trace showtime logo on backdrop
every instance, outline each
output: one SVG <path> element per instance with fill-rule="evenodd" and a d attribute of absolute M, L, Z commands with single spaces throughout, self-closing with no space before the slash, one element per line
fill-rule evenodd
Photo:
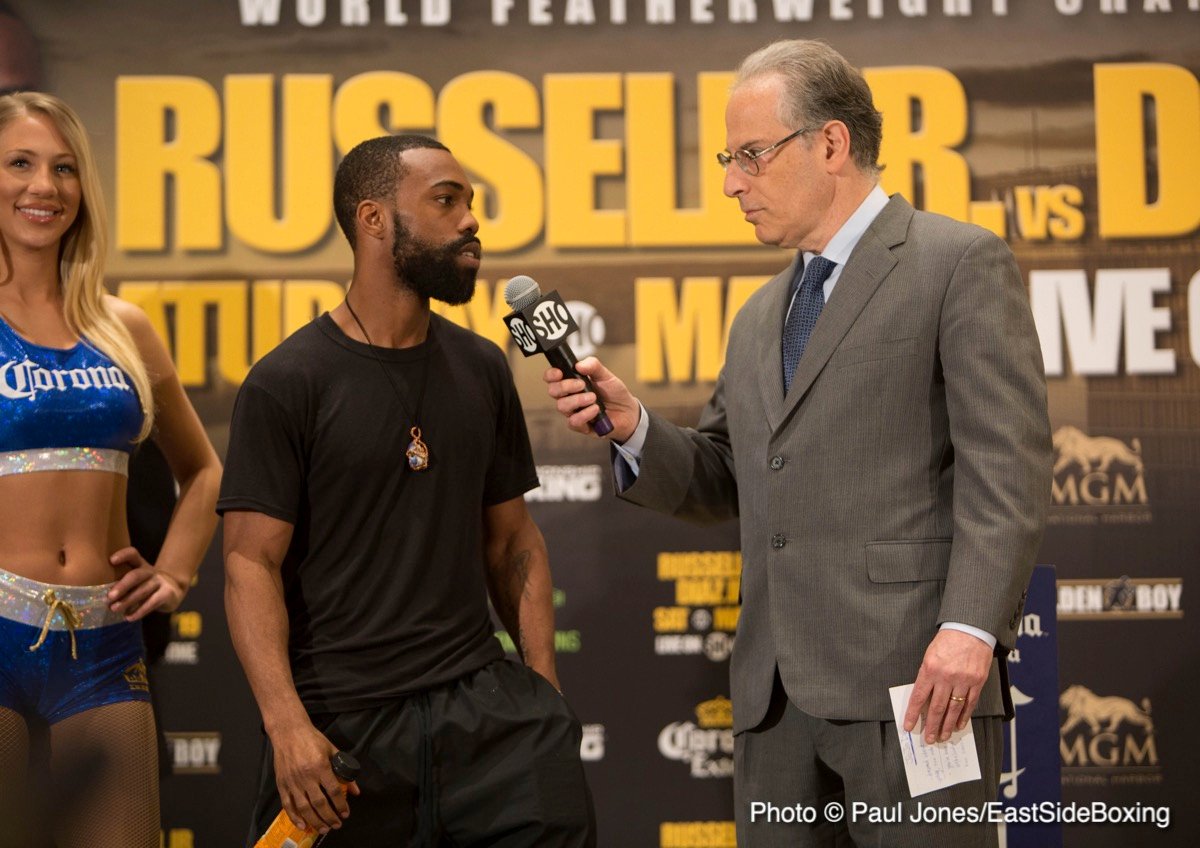
<path fill-rule="evenodd" d="M 659 751 L 665 758 L 688 763 L 692 778 L 713 778 L 732 777 L 734 764 L 733 758 L 734 746 L 732 727 L 732 702 L 723 695 L 711 700 L 703 702 L 696 707 L 696 722 L 674 722 L 663 728 L 658 737 Z"/>
<path fill-rule="evenodd" d="M 1090 436 L 1074 426 L 1065 425 L 1053 433 L 1053 446 L 1055 454 L 1049 523 L 1061 525 L 1082 524 L 1143 524 L 1152 520 L 1145 478 L 1140 439 L 1134 438 L 1127 443 L 1119 439 L 1106 436 Z"/>
<path fill-rule="evenodd" d="M 1160 784 L 1163 779 L 1157 748 L 1150 700 L 1144 697 L 1137 703 L 1123 696 L 1100 695 L 1076 683 L 1068 687 L 1060 696 L 1060 707 L 1065 716 L 1060 731 L 1060 751 L 1062 759 L 1064 785 L 1081 786 L 1103 786 Z"/>

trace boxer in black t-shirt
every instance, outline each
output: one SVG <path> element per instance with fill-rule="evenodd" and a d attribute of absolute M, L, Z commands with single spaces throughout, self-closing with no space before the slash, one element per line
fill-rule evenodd
<path fill-rule="evenodd" d="M 232 638 L 258 703 L 268 739 L 249 845 L 283 806 L 291 817 L 330 834 L 324 846 L 429 845 L 593 846 L 595 822 L 579 756 L 580 725 L 558 691 L 554 654 L 550 571 L 544 542 L 522 499 L 537 482 L 523 414 L 504 355 L 495 345 L 430 313 L 429 298 L 462 304 L 472 297 L 480 253 L 470 182 L 460 165 L 440 143 L 422 136 L 389 136 L 365 142 L 347 154 L 335 178 L 335 212 L 355 254 L 354 276 L 345 302 L 288 338 L 251 370 L 235 405 L 220 511 L 225 517 L 226 598 Z M 351 751 L 364 767 L 345 797 L 328 765 L 334 750 Z M 504 660 L 488 613 L 489 594 L 525 665 Z"/>

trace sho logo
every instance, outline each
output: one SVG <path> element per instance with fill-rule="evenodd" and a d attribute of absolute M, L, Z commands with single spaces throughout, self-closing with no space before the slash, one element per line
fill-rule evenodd
<path fill-rule="evenodd" d="M 605 728 L 603 724 L 583 724 L 582 729 L 582 737 L 580 751 L 580 758 L 586 762 L 593 762 L 603 760 L 605 753 Z"/>
<path fill-rule="evenodd" d="M 565 303 L 579 330 L 568 337 L 568 344 L 579 359 L 594 354 L 606 339 L 606 323 L 594 306 L 587 302 L 572 300 Z"/>
<path fill-rule="evenodd" d="M 571 315 L 565 304 L 560 301 L 552 299 L 545 299 L 534 308 L 531 319 L 534 331 L 538 337 L 553 342 L 565 337 L 572 326 Z"/>
<path fill-rule="evenodd" d="M 707 658 L 715 662 L 721 662 L 728 659 L 732 652 L 734 641 L 733 637 L 727 633 L 716 631 L 705 636 L 704 653 Z"/>
<path fill-rule="evenodd" d="M 734 744 L 732 728 L 732 703 L 727 697 L 719 696 L 709 701 L 703 702 L 696 707 L 697 722 L 674 722 L 663 728 L 658 737 L 659 752 L 666 758 L 688 763 L 692 778 L 732 777 Z"/>
<path fill-rule="evenodd" d="M 221 747 L 221 734 L 216 732 L 173 733 L 169 732 L 165 734 L 172 757 L 173 774 L 217 774 L 221 772 L 218 760 Z"/>
<path fill-rule="evenodd" d="M 511 336 L 521 349 L 527 353 L 533 353 L 537 351 L 538 347 L 538 343 L 533 331 L 525 321 L 519 315 L 511 319 L 508 324 Z"/>
<path fill-rule="evenodd" d="M 1142 619 L 1182 618 L 1182 578 L 1133 578 L 1123 576 L 1112 580 L 1065 579 L 1057 581 L 1057 612 L 1059 620 Z"/>
<path fill-rule="evenodd" d="M 1140 439 L 1134 438 L 1127 444 L 1119 439 L 1103 436 L 1091 437 L 1076 427 L 1068 425 L 1060 428 L 1052 436 L 1056 457 L 1053 473 L 1050 523 L 1059 524 L 1130 523 L 1145 523 L 1151 521 Z"/>
<path fill-rule="evenodd" d="M 1071 785 L 1158 784 L 1162 777 L 1149 698 L 1142 698 L 1140 705 L 1125 697 L 1098 695 L 1080 684 L 1068 687 L 1061 695 L 1059 702 L 1066 715 L 1060 731 L 1060 750 L 1063 766 L 1063 783 Z"/>

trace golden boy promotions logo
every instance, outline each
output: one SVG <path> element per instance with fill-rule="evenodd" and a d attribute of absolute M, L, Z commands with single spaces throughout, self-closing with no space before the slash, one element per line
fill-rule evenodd
<path fill-rule="evenodd" d="M 1060 707 L 1066 715 L 1060 731 L 1060 750 L 1063 766 L 1063 781 L 1065 785 L 1132 785 L 1161 783 L 1162 777 L 1149 698 L 1142 698 L 1140 705 L 1125 697 L 1099 695 L 1077 683 L 1068 687 L 1060 696 Z"/>
<path fill-rule="evenodd" d="M 660 752 L 665 758 L 689 763 L 691 776 L 697 778 L 731 777 L 733 773 L 733 759 L 734 743 L 732 729 L 732 702 L 723 695 L 701 703 L 695 708 L 696 722 L 674 722 L 663 728 L 658 737 L 658 745 Z"/>
<path fill-rule="evenodd" d="M 1178 619 L 1183 618 L 1182 601 L 1183 578 L 1134 578 L 1123 576 L 1112 580 L 1088 579 L 1063 579 L 1057 581 L 1057 615 L 1059 620 Z"/>
<path fill-rule="evenodd" d="M 1053 433 L 1055 463 L 1053 471 L 1051 512 L 1049 520 L 1051 524 L 1147 523 L 1151 520 L 1140 440 L 1134 437 L 1129 443 L 1107 436 L 1089 436 L 1075 426 L 1065 425 Z"/>
<path fill-rule="evenodd" d="M 219 758 L 222 742 L 221 732 L 193 732 L 189 733 L 169 732 L 165 734 L 172 759 L 172 774 L 219 774 L 221 770 L 219 763 Z"/>

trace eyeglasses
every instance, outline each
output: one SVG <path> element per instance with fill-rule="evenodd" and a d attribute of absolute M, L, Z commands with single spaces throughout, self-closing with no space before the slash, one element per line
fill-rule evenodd
<path fill-rule="evenodd" d="M 799 129 L 766 148 L 759 150 L 739 149 L 733 152 L 723 151 L 715 155 L 721 168 L 726 169 L 731 162 L 736 162 L 740 169 L 747 174 L 753 176 L 758 175 L 760 167 L 757 161 L 760 157 L 778 148 L 789 141 L 805 133 L 821 129 L 818 125 Z"/>

